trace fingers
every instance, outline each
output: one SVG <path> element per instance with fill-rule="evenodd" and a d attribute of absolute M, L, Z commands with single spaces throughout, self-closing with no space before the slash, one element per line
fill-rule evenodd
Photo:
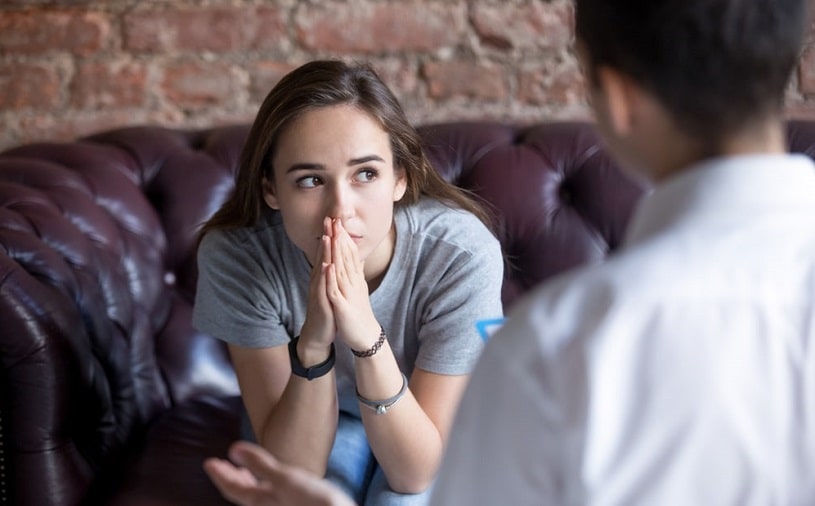
<path fill-rule="evenodd" d="M 203 465 L 204 470 L 224 498 L 236 504 L 243 505 L 259 505 L 264 504 L 271 505 L 276 503 L 274 493 L 269 484 L 261 482 L 247 469 L 237 467 L 226 460 L 211 458 L 205 461 Z"/>
<path fill-rule="evenodd" d="M 230 458 L 235 462 L 251 471 L 257 478 L 274 482 L 282 476 L 283 465 L 270 453 L 258 445 L 243 441 L 239 441 L 232 444 L 229 451 Z"/>
<path fill-rule="evenodd" d="M 348 234 L 340 220 L 334 220 L 333 225 L 333 231 L 331 242 L 332 258 L 337 285 L 342 295 L 347 296 L 355 283 L 365 283 L 360 263 L 358 261 L 358 254 L 356 245 Z"/>
<path fill-rule="evenodd" d="M 358 249 L 340 221 L 338 220 L 337 226 L 340 237 L 339 246 L 340 244 L 340 253 L 342 256 L 342 262 L 349 276 L 357 276 L 360 272 L 358 258 Z"/>
<path fill-rule="evenodd" d="M 318 245 L 314 264 L 310 275 L 308 299 L 307 316 L 302 333 L 319 340 L 328 340 L 333 334 L 334 324 L 331 304 L 327 296 L 326 277 L 327 266 L 331 263 L 332 256 L 331 237 L 331 219 L 325 218 L 323 225 L 323 233 L 318 239 Z M 304 329 L 307 323 L 308 329 Z"/>
<path fill-rule="evenodd" d="M 333 252 L 331 246 L 331 239 L 334 235 L 332 227 L 332 221 L 330 218 L 326 217 L 323 222 L 323 233 L 321 238 L 322 248 L 324 253 L 322 259 L 323 263 L 327 264 L 331 264 L 333 260 Z"/>
<path fill-rule="evenodd" d="M 315 475 L 301 469 L 281 463 L 270 453 L 256 444 L 245 442 L 235 442 L 231 447 L 229 452 L 230 458 L 243 468 L 238 468 L 229 462 L 218 459 L 208 459 L 203 466 L 226 499 L 241 505 L 291 505 L 308 506 L 327 505 L 344 506 L 353 505 L 353 501 L 338 488 Z"/>

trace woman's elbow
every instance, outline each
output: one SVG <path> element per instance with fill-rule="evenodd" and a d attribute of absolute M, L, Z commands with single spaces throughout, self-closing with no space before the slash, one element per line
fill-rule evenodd
<path fill-rule="evenodd" d="M 401 476 L 394 479 L 388 479 L 389 486 L 396 492 L 402 494 L 419 494 L 426 491 L 432 484 L 436 474 L 423 474 L 416 476 Z"/>

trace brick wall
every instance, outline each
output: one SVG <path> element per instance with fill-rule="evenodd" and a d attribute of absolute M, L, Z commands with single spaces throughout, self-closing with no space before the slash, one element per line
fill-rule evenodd
<path fill-rule="evenodd" d="M 508 119 L 522 121 L 563 118 L 584 118 L 588 115 L 579 73 L 570 45 L 572 37 L 572 11 L 568 0 L 13 0 L 2 0 L 0 7 L 0 148 L 39 139 L 63 140 L 111 127 L 144 123 L 178 126 L 203 126 L 251 121 L 265 94 L 286 71 L 312 58 L 337 57 L 371 61 L 398 95 L 414 123 L 456 119 Z M 815 116 L 815 45 L 811 40 L 803 53 L 800 68 L 789 90 L 788 108 L 792 116 Z"/>

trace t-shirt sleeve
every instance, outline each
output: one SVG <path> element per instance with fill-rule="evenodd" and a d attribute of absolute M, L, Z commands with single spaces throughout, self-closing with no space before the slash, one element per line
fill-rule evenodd
<path fill-rule="evenodd" d="M 416 361 L 416 367 L 438 374 L 467 374 L 471 371 L 483 348 L 485 340 L 479 331 L 479 324 L 502 321 L 501 289 L 503 278 L 503 259 L 499 242 L 479 221 L 477 226 L 466 241 L 473 246 L 464 249 L 441 240 L 434 248 L 434 255 L 441 260 L 427 263 L 423 268 L 427 270 L 425 278 L 437 280 L 421 314 L 422 321 L 419 333 L 420 348 Z"/>
<path fill-rule="evenodd" d="M 281 322 L 279 294 L 274 287 L 274 280 L 263 263 L 253 252 L 255 248 L 249 247 L 237 234 L 215 230 L 206 234 L 202 240 L 197 254 L 198 272 L 196 295 L 193 311 L 193 325 L 199 330 L 229 343 L 254 348 L 275 346 L 287 343 L 290 338 Z"/>

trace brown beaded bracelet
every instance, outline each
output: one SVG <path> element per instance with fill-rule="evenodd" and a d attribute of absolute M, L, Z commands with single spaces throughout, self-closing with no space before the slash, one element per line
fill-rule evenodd
<path fill-rule="evenodd" d="M 357 357 L 363 358 L 370 357 L 377 353 L 384 343 L 386 338 L 386 334 L 384 329 L 381 325 L 380 328 L 381 332 L 377 341 L 371 348 L 367 350 L 362 352 L 351 349 L 352 353 Z"/>

